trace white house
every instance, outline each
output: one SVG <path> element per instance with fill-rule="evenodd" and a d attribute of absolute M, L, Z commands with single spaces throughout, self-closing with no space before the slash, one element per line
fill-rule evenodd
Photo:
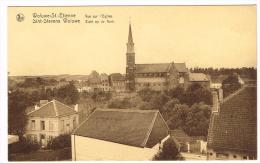
<path fill-rule="evenodd" d="M 78 127 L 79 118 L 77 110 L 77 104 L 75 108 L 72 108 L 56 100 L 53 100 L 49 102 L 46 99 L 46 103 L 41 105 L 42 106 L 35 106 L 35 109 L 27 114 L 27 124 L 25 134 L 26 138 L 35 142 L 39 142 L 42 146 L 46 146 L 49 140 L 53 139 L 53 138 L 62 134 L 67 134 L 73 132 L 71 131 L 77 127 Z"/>
<path fill-rule="evenodd" d="M 167 125 L 159 112 L 155 110 L 145 110 L 123 109 L 97 109 L 90 115 L 88 119 L 79 126 L 73 133 L 71 137 L 72 147 L 72 160 L 136 160 L 152 160 L 154 156 L 158 153 L 161 144 L 169 138 L 169 130 Z"/>

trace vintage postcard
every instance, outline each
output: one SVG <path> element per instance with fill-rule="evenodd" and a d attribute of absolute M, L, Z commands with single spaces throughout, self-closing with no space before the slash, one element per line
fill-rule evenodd
<path fill-rule="evenodd" d="M 136 160 L 257 160 L 257 35 L 256 5 L 232 5 L 146 6 L 9 6 L 7 10 L 8 66 L 8 161 L 39 161 Z"/>

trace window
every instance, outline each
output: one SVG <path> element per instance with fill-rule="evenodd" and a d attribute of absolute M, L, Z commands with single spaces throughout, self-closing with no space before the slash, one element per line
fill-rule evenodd
<path fill-rule="evenodd" d="M 47 142 L 51 142 L 53 140 L 53 136 L 48 136 L 47 138 Z"/>
<path fill-rule="evenodd" d="M 49 130 L 52 131 L 54 130 L 54 125 L 52 121 L 50 121 L 49 124 Z"/>
<path fill-rule="evenodd" d="M 247 160 L 247 156 L 243 156 L 243 159 L 246 160 Z"/>
<path fill-rule="evenodd" d="M 76 118 L 74 116 L 73 123 L 73 129 L 76 128 Z"/>
<path fill-rule="evenodd" d="M 61 120 L 61 129 L 63 132 L 64 128 L 64 120 Z"/>
<path fill-rule="evenodd" d="M 35 144 L 37 141 L 37 135 L 32 135 L 33 141 Z"/>
<path fill-rule="evenodd" d="M 35 120 L 31 120 L 31 129 L 34 130 L 35 130 Z"/>
<path fill-rule="evenodd" d="M 41 130 L 45 130 L 45 121 L 41 121 Z"/>
<path fill-rule="evenodd" d="M 235 155 L 233 155 L 233 158 L 237 158 L 237 156 Z"/>

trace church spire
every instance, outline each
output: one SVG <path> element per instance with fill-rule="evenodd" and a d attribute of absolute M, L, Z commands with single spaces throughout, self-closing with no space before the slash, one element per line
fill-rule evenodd
<path fill-rule="evenodd" d="M 127 49 L 127 53 L 135 53 L 134 50 L 134 44 L 132 34 L 131 23 L 129 23 L 129 32 L 128 36 Z"/>
<path fill-rule="evenodd" d="M 133 40 L 131 27 L 131 23 L 129 23 L 129 32 L 128 39 L 128 43 L 133 43 Z"/>
<path fill-rule="evenodd" d="M 135 89 L 135 59 L 134 44 L 132 34 L 131 23 L 129 23 L 129 28 L 128 41 L 126 45 L 127 45 L 126 60 L 126 87 L 128 91 L 134 91 Z"/>

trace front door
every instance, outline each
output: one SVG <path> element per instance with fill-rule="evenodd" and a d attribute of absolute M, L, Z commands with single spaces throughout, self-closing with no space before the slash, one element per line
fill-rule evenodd
<path fill-rule="evenodd" d="M 45 147 L 46 145 L 46 138 L 45 134 L 40 134 L 40 143 L 42 147 Z"/>

